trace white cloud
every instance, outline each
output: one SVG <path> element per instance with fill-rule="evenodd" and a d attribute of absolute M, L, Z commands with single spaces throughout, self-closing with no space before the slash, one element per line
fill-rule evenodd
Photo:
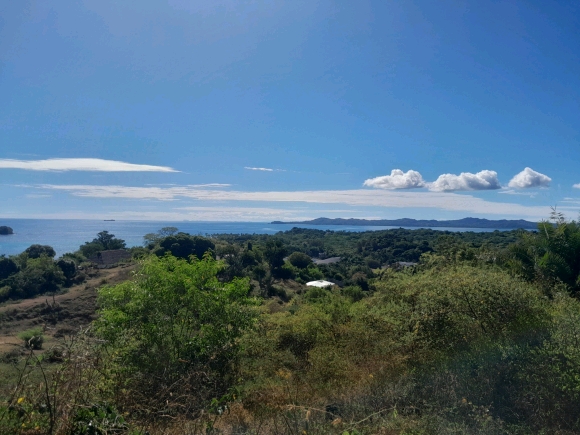
<path fill-rule="evenodd" d="M 511 189 L 505 189 L 498 192 L 500 194 L 516 195 L 521 196 L 530 196 L 528 197 L 533 198 L 537 195 L 537 191 L 528 192 Z"/>
<path fill-rule="evenodd" d="M 180 172 L 170 167 L 134 164 L 118 161 L 88 158 L 63 158 L 61 159 L 26 160 L 0 159 L 0 169 L 18 169 L 38 171 L 89 171 L 112 172 Z"/>
<path fill-rule="evenodd" d="M 545 175 L 535 171 L 528 167 L 526 167 L 523 171 L 513 177 L 508 186 L 512 188 L 522 189 L 522 188 L 545 187 L 549 187 L 551 180 L 551 178 Z"/>
<path fill-rule="evenodd" d="M 580 183 L 576 184 L 575 185 L 574 183 L 573 188 L 580 189 Z"/>
<path fill-rule="evenodd" d="M 243 168 L 248 170 L 259 171 L 272 172 L 275 170 L 270 168 L 256 167 L 245 167 Z"/>
<path fill-rule="evenodd" d="M 464 191 L 487 190 L 493 190 L 500 189 L 501 186 L 497 177 L 497 172 L 488 170 L 484 170 L 475 174 L 466 172 L 458 175 L 452 174 L 441 174 L 436 181 L 428 185 L 429 189 L 435 191 Z"/>
<path fill-rule="evenodd" d="M 390 175 L 381 176 L 374 178 L 368 179 L 363 183 L 366 186 L 383 189 L 407 189 L 424 187 L 425 183 L 420 173 L 411 169 L 405 173 L 399 169 L 393 169 Z"/>
<path fill-rule="evenodd" d="M 262 191 L 258 192 L 202 189 L 185 186 L 163 188 L 159 187 L 108 186 L 90 185 L 47 185 L 21 187 L 34 187 L 42 190 L 63 191 L 79 197 L 169 201 L 185 198 L 203 201 L 245 201 L 279 203 L 291 203 L 345 204 L 351 206 L 365 206 L 391 208 L 429 208 L 486 215 L 516 216 L 521 218 L 538 219 L 547 217 L 550 211 L 549 207 L 528 206 L 513 203 L 493 202 L 470 195 L 445 192 L 420 192 L 360 189 L 354 190 L 283 191 Z"/>

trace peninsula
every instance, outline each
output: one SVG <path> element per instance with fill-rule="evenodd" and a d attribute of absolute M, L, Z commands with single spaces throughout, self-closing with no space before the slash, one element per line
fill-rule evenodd
<path fill-rule="evenodd" d="M 524 220 L 492 220 L 469 217 L 457 220 L 419 220 L 406 218 L 391 220 L 376 220 L 358 219 L 352 218 L 348 219 L 340 218 L 326 218 L 322 217 L 308 221 L 299 221 L 290 222 L 274 221 L 270 224 L 291 224 L 324 225 L 374 226 L 412 227 L 431 228 L 437 227 L 446 228 L 466 228 L 511 229 L 537 229 L 537 223 Z"/>

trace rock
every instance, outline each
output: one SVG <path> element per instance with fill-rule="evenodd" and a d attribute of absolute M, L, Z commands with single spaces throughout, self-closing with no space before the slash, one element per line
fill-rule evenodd
<path fill-rule="evenodd" d="M 9 235 L 13 234 L 13 229 L 7 226 L 0 226 L 0 235 Z"/>

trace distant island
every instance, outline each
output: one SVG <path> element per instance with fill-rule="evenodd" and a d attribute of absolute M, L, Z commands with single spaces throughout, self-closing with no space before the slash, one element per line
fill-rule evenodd
<path fill-rule="evenodd" d="M 326 218 L 322 217 L 308 221 L 290 222 L 274 221 L 270 224 L 297 224 L 320 225 L 339 225 L 362 226 L 382 226 L 405 227 L 429 227 L 456 228 L 472 228 L 501 229 L 537 229 L 537 223 L 524 220 L 492 220 L 469 217 L 457 220 L 419 220 L 406 218 L 391 220 L 377 220 L 333 218 Z"/>
<path fill-rule="evenodd" d="M 7 226 L 0 226 L 0 235 L 9 235 L 13 234 L 13 229 Z"/>

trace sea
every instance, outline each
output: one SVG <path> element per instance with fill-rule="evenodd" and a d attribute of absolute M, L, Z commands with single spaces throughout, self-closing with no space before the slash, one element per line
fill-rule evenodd
<path fill-rule="evenodd" d="M 0 236 L 0 255 L 13 255 L 21 253 L 32 244 L 50 245 L 55 249 L 57 256 L 78 250 L 80 245 L 95 238 L 98 232 L 105 230 L 126 241 L 128 247 L 143 246 L 143 236 L 148 233 L 154 233 L 164 227 L 177 227 L 179 231 L 195 235 L 230 234 L 275 234 L 281 231 L 287 231 L 294 227 L 324 230 L 358 232 L 383 230 L 397 228 L 417 229 L 419 227 L 359 226 L 336 225 L 278 224 L 251 222 L 195 222 L 191 221 L 181 222 L 133 221 L 73 220 L 23 219 L 0 219 L 0 225 L 10 226 L 14 231 L 13 235 Z M 495 229 L 459 228 L 445 228 L 439 227 L 430 229 L 445 231 L 456 231 L 491 232 Z"/>

